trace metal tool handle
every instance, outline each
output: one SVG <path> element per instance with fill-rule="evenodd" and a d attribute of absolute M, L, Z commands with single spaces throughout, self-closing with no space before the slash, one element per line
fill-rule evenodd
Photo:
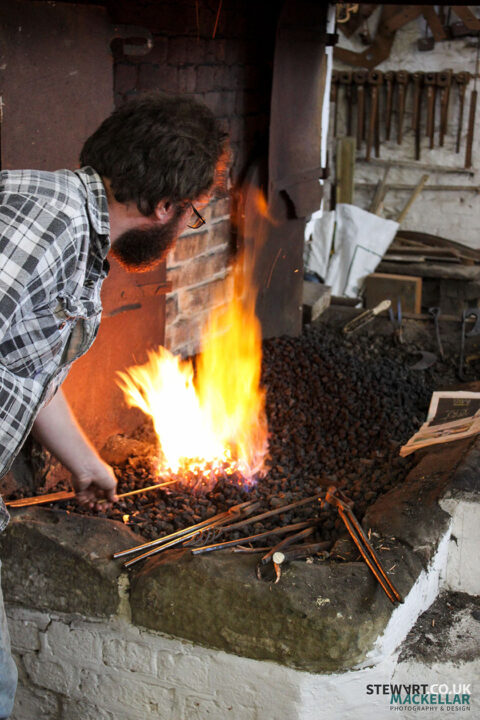
<path fill-rule="evenodd" d="M 375 315 L 381 314 L 380 313 L 389 309 L 391 305 L 391 301 L 390 299 L 386 299 L 378 304 L 377 306 L 372 309 L 372 313 Z"/>

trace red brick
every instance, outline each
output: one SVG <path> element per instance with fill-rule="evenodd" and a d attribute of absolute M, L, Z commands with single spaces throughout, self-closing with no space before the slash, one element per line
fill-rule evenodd
<path fill-rule="evenodd" d="M 153 64 L 166 64 L 167 60 L 168 48 L 168 38 L 164 36 L 160 35 L 154 35 L 154 45 L 151 51 L 144 58 Z"/>
<path fill-rule="evenodd" d="M 201 333 L 201 329 L 206 319 L 207 313 L 199 313 L 196 317 L 185 319 L 181 319 L 166 329 L 166 346 L 173 352 L 178 353 L 182 347 L 188 348 L 187 353 L 190 354 L 196 348 L 198 348 Z"/>
<path fill-rule="evenodd" d="M 224 63 L 226 55 L 226 40 L 216 37 L 216 38 L 207 40 L 205 48 L 205 62 L 217 62 Z"/>
<path fill-rule="evenodd" d="M 131 90 L 135 89 L 137 81 L 137 67 L 134 65 L 122 63 L 118 63 L 115 67 L 114 72 L 114 90 L 118 93 L 123 94 Z"/>
<path fill-rule="evenodd" d="M 222 279 L 213 281 L 191 289 L 179 291 L 179 310 L 182 315 L 194 313 L 198 312 L 199 308 L 205 310 L 225 302 L 227 289 L 225 285 L 225 281 Z"/>
<path fill-rule="evenodd" d="M 245 123 L 244 118 L 240 117 L 234 117 L 230 119 L 230 130 L 229 135 L 231 143 L 242 141 L 245 135 Z"/>
<path fill-rule="evenodd" d="M 172 282 L 172 290 L 197 285 L 210 279 L 215 275 L 225 271 L 228 266 L 230 253 L 226 250 L 222 250 L 207 256 L 202 256 L 191 261 L 182 266 L 176 268 L 172 268 L 167 271 L 167 280 Z"/>
<path fill-rule="evenodd" d="M 167 325 L 172 323 L 176 318 L 178 314 L 178 299 L 176 293 L 166 298 L 165 313 L 165 321 Z"/>
<path fill-rule="evenodd" d="M 224 114 L 224 93 L 218 92 L 207 92 L 204 96 L 204 102 L 207 107 L 212 111 L 214 115 L 219 116 Z"/>
<path fill-rule="evenodd" d="M 189 64 L 198 64 L 204 62 L 205 50 L 205 42 L 202 38 L 188 37 L 169 37 L 167 58 L 170 65 L 179 66 Z"/>
<path fill-rule="evenodd" d="M 175 248 L 173 252 L 172 263 L 178 263 L 190 259 L 204 252 L 208 244 L 208 233 L 204 231 L 205 232 L 185 235 L 181 237 L 176 241 Z"/>
<path fill-rule="evenodd" d="M 226 197 L 224 198 L 220 198 L 212 202 L 211 207 L 211 211 L 212 219 L 223 215 L 229 215 L 231 210 L 231 197 Z"/>
<path fill-rule="evenodd" d="M 246 57 L 246 50 L 245 43 L 241 40 L 229 38 L 226 42 L 225 55 L 225 60 L 228 65 L 245 62 Z"/>
<path fill-rule="evenodd" d="M 196 91 L 199 92 L 206 93 L 215 90 L 215 71 L 216 69 L 214 65 L 199 65 L 197 68 Z"/>
<path fill-rule="evenodd" d="M 164 65 L 152 65 L 145 63 L 140 65 L 139 69 L 138 88 L 140 90 L 158 89 L 170 92 L 177 92 L 177 69 Z"/>
<path fill-rule="evenodd" d="M 208 242 L 208 246 L 211 248 L 216 247 L 220 245 L 227 244 L 230 242 L 231 227 L 229 219 L 228 220 L 220 221 L 211 226 L 209 233 Z"/>
<path fill-rule="evenodd" d="M 178 80 L 178 92 L 183 93 L 193 93 L 196 88 L 196 71 L 195 67 L 191 65 L 187 65 L 179 68 L 177 76 Z"/>

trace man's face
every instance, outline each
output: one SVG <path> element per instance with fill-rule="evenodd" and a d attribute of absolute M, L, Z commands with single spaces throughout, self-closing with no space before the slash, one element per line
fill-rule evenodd
<path fill-rule="evenodd" d="M 163 223 L 152 218 L 143 225 L 123 232 L 112 244 L 111 253 L 128 272 L 144 272 L 152 269 L 165 258 L 178 236 L 185 230 L 191 214 L 190 208 L 177 208 L 175 215 L 168 221 Z"/>

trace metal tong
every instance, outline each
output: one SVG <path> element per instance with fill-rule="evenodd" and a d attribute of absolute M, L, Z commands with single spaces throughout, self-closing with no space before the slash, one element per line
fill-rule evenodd
<path fill-rule="evenodd" d="M 346 323 L 343 329 L 344 334 L 350 334 L 360 329 L 372 321 L 380 313 L 389 309 L 391 305 L 391 301 L 387 299 L 378 304 L 377 306 L 362 313 Z"/>
<path fill-rule="evenodd" d="M 355 517 L 352 511 L 353 501 L 346 498 L 336 487 L 332 486 L 326 491 L 325 503 L 336 507 L 340 516 L 360 553 L 387 596 L 392 603 L 403 603 L 402 597 L 389 578 L 378 556 L 369 541 L 362 527 Z"/>

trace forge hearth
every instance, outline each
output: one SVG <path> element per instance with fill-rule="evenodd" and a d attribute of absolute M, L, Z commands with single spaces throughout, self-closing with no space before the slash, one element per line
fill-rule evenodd
<path fill-rule="evenodd" d="M 361 521 L 367 508 L 380 496 L 403 481 L 414 463 L 414 458 L 399 458 L 399 449 L 418 428 L 426 413 L 432 391 L 439 384 L 439 374 L 433 370 L 418 372 L 409 370 L 414 352 L 411 345 L 400 348 L 392 338 L 365 334 L 346 341 L 340 330 L 317 324 L 311 327 L 299 338 L 281 338 L 264 341 L 262 382 L 267 390 L 266 404 L 269 429 L 269 454 L 265 475 L 250 489 L 239 473 L 228 476 L 219 474 L 217 482 L 205 487 L 200 474 L 163 475 L 161 480 L 179 479 L 179 483 L 157 492 L 126 498 L 108 512 L 107 517 L 126 523 L 131 530 L 148 540 L 204 520 L 246 500 L 260 500 L 260 512 L 310 496 L 333 484 L 341 488 L 354 502 L 353 512 Z M 113 436 L 102 451 L 105 460 L 113 465 L 119 481 L 118 492 L 123 493 L 159 482 L 154 461 L 158 447 L 151 425 L 148 421 L 131 436 Z M 320 524 L 311 542 L 336 541 L 344 534 L 344 527 L 334 511 L 320 512 Z M 316 517 L 319 509 L 311 505 L 269 520 L 248 529 L 257 532 Z M 56 491 L 64 486 L 52 483 L 47 471 L 47 478 L 39 492 Z M 86 514 L 72 502 L 56 506 L 71 512 Z M 20 494 L 32 494 L 29 486 Z M 449 376 L 443 367 L 442 380 Z"/>
<path fill-rule="evenodd" d="M 1 543 L 6 601 L 43 612 L 75 614 L 102 619 L 127 613 L 134 625 L 247 657 L 278 662 L 287 666 L 315 672 L 339 672 L 365 663 L 372 654 L 381 652 L 378 639 L 388 634 L 389 625 L 400 628 L 420 596 L 432 600 L 438 584 L 438 553 L 445 562 L 451 518 L 440 506 L 441 499 L 459 492 L 478 492 L 478 475 L 474 469 L 480 456 L 480 442 L 476 438 L 456 442 L 429 451 L 403 484 L 385 494 L 368 509 L 363 526 L 382 538 L 378 551 L 389 575 L 406 599 L 405 604 L 394 609 L 363 562 L 291 562 L 277 585 L 256 580 L 254 557 L 224 552 L 195 558 L 183 550 L 149 560 L 126 576 L 111 558 L 113 552 L 136 545 L 137 536 L 122 523 L 42 508 L 30 508 L 17 511 Z M 126 582 L 131 588 L 125 596 Z"/>

